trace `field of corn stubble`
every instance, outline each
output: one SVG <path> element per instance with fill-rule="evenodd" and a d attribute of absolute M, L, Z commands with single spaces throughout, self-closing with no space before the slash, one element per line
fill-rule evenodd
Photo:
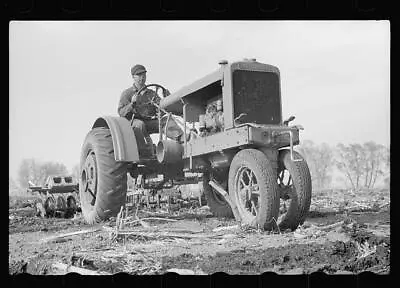
<path fill-rule="evenodd" d="M 108 221 L 96 226 L 87 225 L 79 213 L 70 218 L 42 218 L 35 215 L 34 205 L 35 197 L 9 197 L 9 274 L 27 273 L 37 275 L 57 275 L 72 272 L 90 275 L 125 273 L 137 275 L 156 275 L 172 272 L 183 274 L 201 275 L 222 272 L 230 274 L 260 274 L 270 271 L 280 274 L 309 274 L 315 272 L 324 272 L 328 274 L 357 274 L 368 270 L 378 274 L 388 274 L 390 270 L 390 191 L 376 189 L 371 191 L 352 192 L 345 190 L 336 190 L 314 191 L 310 211 L 304 224 L 293 231 L 265 232 L 240 225 L 232 219 L 214 218 L 210 212 L 208 206 L 200 206 L 198 200 L 189 197 L 173 209 L 161 208 L 147 208 L 125 211 L 123 220 L 112 218 Z"/>

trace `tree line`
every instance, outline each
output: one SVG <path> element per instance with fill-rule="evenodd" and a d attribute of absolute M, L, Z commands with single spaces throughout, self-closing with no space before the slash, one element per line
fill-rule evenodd
<path fill-rule="evenodd" d="M 18 171 L 17 178 L 17 182 L 21 188 L 27 188 L 29 181 L 36 185 L 43 185 L 49 175 L 56 175 L 65 176 L 70 174 L 67 168 L 64 164 L 50 161 L 46 162 L 40 162 L 32 158 L 27 159 L 23 159 L 20 164 Z"/>
<path fill-rule="evenodd" d="M 309 167 L 312 178 L 313 188 L 318 189 L 329 188 L 332 183 L 333 177 L 333 171 L 336 167 L 338 171 L 343 177 L 348 187 L 356 190 L 362 188 L 367 188 L 371 189 L 375 187 L 378 180 L 384 180 L 385 185 L 389 185 L 390 173 L 390 152 L 389 148 L 383 145 L 370 141 L 363 144 L 358 143 L 345 145 L 341 143 L 333 147 L 325 143 L 317 144 L 309 140 L 303 140 L 301 144 L 295 147 L 297 151 L 301 153 L 306 160 Z M 71 175 L 78 179 L 79 175 L 79 166 L 77 163 L 69 174 L 65 164 L 54 162 L 39 162 L 32 158 L 22 160 L 18 172 L 18 177 L 17 181 L 21 188 L 28 188 L 28 180 L 37 185 L 42 185 L 49 175 Z"/>
<path fill-rule="evenodd" d="M 317 144 L 309 140 L 305 140 L 296 148 L 306 160 L 310 169 L 313 184 L 313 188 L 320 189 L 329 187 L 332 182 L 333 169 L 336 169 L 343 177 L 348 187 L 357 190 L 362 188 L 373 189 L 378 181 L 382 179 L 385 186 L 389 186 L 390 176 L 390 149 L 384 145 L 369 141 L 362 144 L 356 143 L 345 145 L 340 143 L 333 147 L 325 143 Z"/>

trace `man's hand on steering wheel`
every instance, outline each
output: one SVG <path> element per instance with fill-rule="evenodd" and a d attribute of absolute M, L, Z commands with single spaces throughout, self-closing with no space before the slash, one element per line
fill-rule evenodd
<path fill-rule="evenodd" d="M 153 93 L 152 97 L 151 97 L 149 102 L 154 105 L 158 108 L 159 102 L 161 99 L 169 95 L 170 94 L 168 90 L 162 86 L 158 84 L 150 84 L 144 86 L 137 91 L 135 95 L 139 95 L 144 91 L 148 89 L 152 91 Z M 161 88 L 162 92 L 162 96 L 158 95 L 160 94 L 158 93 Z M 150 89 L 148 88 L 153 88 L 154 86 L 155 90 Z M 135 100 L 137 99 L 136 97 Z"/>
<path fill-rule="evenodd" d="M 152 92 L 153 92 L 149 100 L 149 102 L 141 104 L 151 104 L 155 106 L 162 111 L 165 112 L 164 110 L 159 107 L 160 100 L 170 94 L 168 90 L 162 86 L 158 84 L 148 84 L 150 85 L 146 85 L 141 88 L 132 96 L 131 103 L 133 115 L 132 120 L 133 121 L 135 113 L 136 114 L 138 114 L 135 108 L 137 101 L 138 96 L 148 89 Z M 158 92 L 159 92 L 160 88 L 162 91 L 162 96 L 160 96 Z M 156 119 L 159 117 L 155 116 L 152 116 L 151 119 Z M 148 88 L 152 88 L 155 87 L 155 91 Z"/>

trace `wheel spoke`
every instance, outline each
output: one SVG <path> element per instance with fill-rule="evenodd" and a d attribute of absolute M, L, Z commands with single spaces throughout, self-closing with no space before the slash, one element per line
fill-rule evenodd
<path fill-rule="evenodd" d="M 248 197 L 247 193 L 247 189 L 241 189 L 239 195 L 240 195 L 240 199 L 242 202 L 246 202 Z"/>
<path fill-rule="evenodd" d="M 281 185 L 283 182 L 284 170 L 282 170 L 279 174 L 278 179 L 279 177 L 280 183 Z"/>
<path fill-rule="evenodd" d="M 291 174 L 290 176 L 289 174 L 288 185 L 290 185 L 291 181 L 293 184 L 292 178 Z"/>
<path fill-rule="evenodd" d="M 251 184 L 253 184 L 255 177 L 255 175 L 253 171 L 250 171 L 250 178 Z"/>
<path fill-rule="evenodd" d="M 246 175 L 248 179 L 248 184 L 246 185 L 250 185 L 250 183 L 251 179 L 248 171 L 246 170 L 243 172 L 247 174 Z"/>
<path fill-rule="evenodd" d="M 90 193 L 92 197 L 92 205 L 94 205 L 94 200 L 95 202 L 96 197 L 95 193 L 92 191 L 96 191 L 96 182 L 97 174 L 95 154 L 93 152 L 89 153 L 86 159 L 85 168 L 84 166 L 83 171 L 85 171 L 85 177 L 84 181 L 85 185 L 85 189 L 84 190 Z"/>
<path fill-rule="evenodd" d="M 250 188 L 251 199 L 252 198 L 257 197 L 257 199 L 260 195 L 259 186 L 258 184 L 253 184 Z"/>
<path fill-rule="evenodd" d="M 241 177 L 240 182 L 243 186 L 242 188 L 246 188 L 247 186 L 243 179 Z"/>
<path fill-rule="evenodd" d="M 252 171 L 250 171 L 249 175 L 248 173 L 249 179 L 249 186 L 251 187 L 253 184 L 253 177 L 254 175 Z"/>
<path fill-rule="evenodd" d="M 254 211 L 256 217 L 257 215 L 257 211 L 256 206 L 253 200 L 251 200 L 251 209 L 252 211 L 251 211 L 253 215 L 253 211 Z"/>
<path fill-rule="evenodd" d="M 246 190 L 246 201 L 250 201 L 252 197 L 252 194 L 250 189 L 248 187 Z"/>
<path fill-rule="evenodd" d="M 251 194 L 253 194 L 260 195 L 259 188 L 259 187 L 260 186 L 256 185 L 252 187 L 254 189 L 251 189 Z"/>
<path fill-rule="evenodd" d="M 284 200 L 281 206 L 280 210 L 282 214 L 279 216 L 283 216 L 287 211 L 286 203 Z"/>
<path fill-rule="evenodd" d="M 87 190 L 92 196 L 95 200 L 96 198 L 96 196 L 91 189 L 91 188 L 88 187 Z"/>
<path fill-rule="evenodd" d="M 236 198 L 238 202 L 239 213 L 243 213 L 249 216 L 253 217 L 257 217 L 258 213 L 258 209 L 260 193 L 260 188 L 257 176 L 255 172 L 251 168 L 246 166 L 242 166 L 238 172 L 236 180 L 236 188 L 234 193 L 236 194 Z"/>

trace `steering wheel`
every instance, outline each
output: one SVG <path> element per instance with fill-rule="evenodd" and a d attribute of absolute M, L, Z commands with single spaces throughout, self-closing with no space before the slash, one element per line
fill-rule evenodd
<path fill-rule="evenodd" d="M 154 92 L 152 98 L 149 100 L 150 101 L 142 104 L 152 104 L 158 108 L 159 109 L 160 109 L 159 104 L 161 99 L 165 98 L 167 93 L 167 89 L 162 86 L 158 84 L 148 84 L 139 89 L 136 93 L 137 95 L 141 95 L 142 92 L 148 89 Z M 134 119 L 132 116 L 131 124 L 131 126 Z M 162 91 L 162 95 L 159 94 L 160 89 Z"/>
<path fill-rule="evenodd" d="M 155 89 L 153 98 L 151 98 L 149 103 L 155 104 L 157 107 L 158 105 L 157 101 L 156 103 L 155 101 L 158 95 L 159 100 L 166 97 L 166 93 L 167 89 L 166 89 L 162 86 L 158 84 L 150 84 L 144 86 L 137 91 L 136 94 L 139 95 L 146 89 L 152 88 L 154 87 Z M 162 96 L 161 97 L 158 93 L 161 88 L 162 94 Z M 146 104 L 148 104 L 147 102 Z"/>

